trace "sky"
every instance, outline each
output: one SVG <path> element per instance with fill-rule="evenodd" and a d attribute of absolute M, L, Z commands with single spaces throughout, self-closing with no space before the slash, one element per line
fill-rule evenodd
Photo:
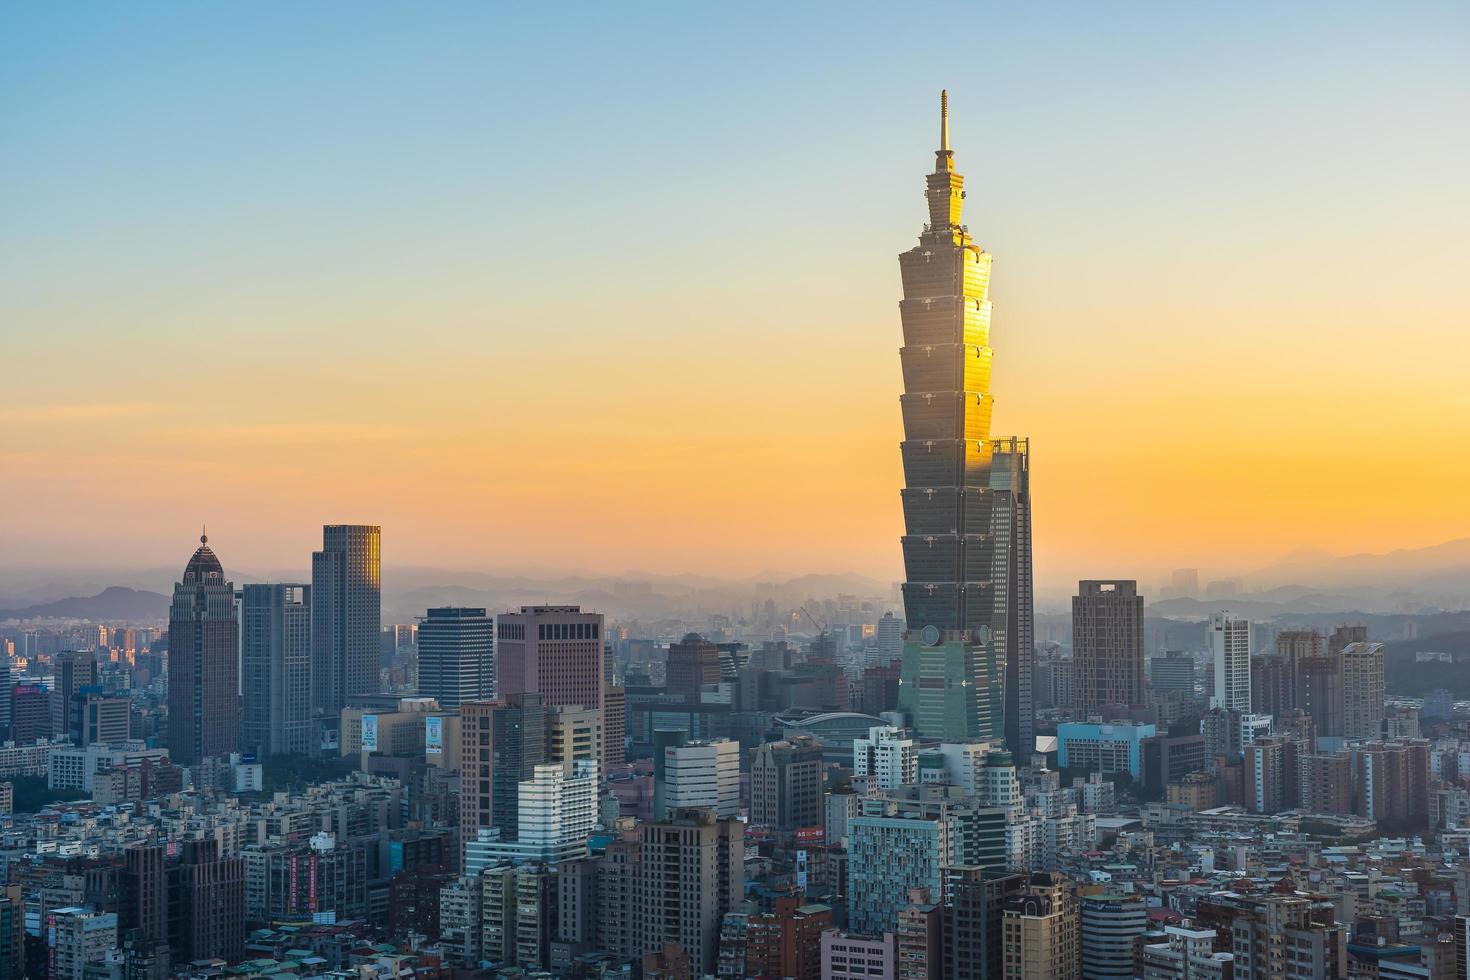
<path fill-rule="evenodd" d="M 1213 576 L 1251 571 L 1293 553 L 1385 551 L 1469 536 L 1470 328 L 1470 8 L 1456 3 L 1010 4 L 139 4 L 8 4 L 0 9 L 0 546 L 9 566 L 184 565 L 202 523 L 229 568 L 306 568 L 323 523 L 381 523 L 385 566 L 754 575 L 849 571 L 900 579 L 898 253 L 916 243 L 936 141 L 938 90 L 950 90 L 951 129 L 972 235 L 993 255 L 995 434 L 1032 438 L 1036 578 L 1044 590 L 1084 576 L 1155 579 L 1179 565 Z"/>

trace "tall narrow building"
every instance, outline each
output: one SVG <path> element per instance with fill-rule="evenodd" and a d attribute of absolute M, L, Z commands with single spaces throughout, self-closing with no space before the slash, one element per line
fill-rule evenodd
<path fill-rule="evenodd" d="M 1138 594 L 1135 580 L 1106 581 L 1086 580 L 1080 582 L 1078 595 L 1072 598 L 1073 630 L 1074 695 L 1077 712 L 1083 719 L 1100 712 L 1103 705 L 1137 706 L 1144 704 L 1144 618 L 1143 597 Z"/>
<path fill-rule="evenodd" d="M 1250 623 L 1226 611 L 1212 615 L 1207 628 L 1211 651 L 1214 689 L 1210 702 L 1211 708 L 1221 708 L 1246 714 L 1251 712 L 1250 659 Z"/>
<path fill-rule="evenodd" d="M 352 696 L 378 694 L 378 669 L 381 623 L 381 588 L 380 527 L 365 525 L 326 525 L 323 529 L 323 549 L 312 554 L 312 676 L 313 708 L 325 727 L 335 730 L 341 710 Z"/>
<path fill-rule="evenodd" d="M 1022 438 L 991 440 L 989 254 L 975 244 L 961 221 L 965 180 L 956 170 L 948 139 L 947 94 L 942 94 L 940 143 L 934 172 L 926 177 L 929 218 L 917 246 L 899 256 L 904 293 L 901 304 L 904 440 L 902 444 L 905 582 L 902 587 L 906 621 L 900 705 L 921 737 L 956 741 L 1005 736 L 1014 750 L 1029 754 L 1034 746 L 1030 669 L 1033 656 L 1033 616 L 1028 442 Z"/>
<path fill-rule="evenodd" d="M 495 696 L 494 673 L 494 622 L 484 608 L 444 608 L 430 608 L 418 628 L 418 653 L 419 657 L 418 692 L 420 696 L 435 698 L 443 709 L 454 708 L 467 701 L 491 699 Z"/>
<path fill-rule="evenodd" d="M 188 562 L 181 581 L 175 584 L 170 612 L 168 674 L 168 746 L 173 763 L 189 766 L 207 757 L 227 755 L 239 749 L 239 633 L 234 587 L 225 579 L 221 563 L 207 544 L 207 535 L 201 533 L 200 546 Z"/>
<path fill-rule="evenodd" d="M 241 604 L 241 641 L 242 689 L 241 749 L 261 755 L 309 753 L 312 745 L 311 704 L 311 587 L 303 584 L 252 584 L 243 586 Z"/>

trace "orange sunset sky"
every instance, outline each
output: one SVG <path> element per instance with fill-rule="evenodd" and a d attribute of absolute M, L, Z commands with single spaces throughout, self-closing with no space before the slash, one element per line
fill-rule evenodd
<path fill-rule="evenodd" d="M 1082 576 L 1155 578 L 1181 564 L 1213 577 L 1251 571 L 1297 550 L 1380 551 L 1470 536 L 1470 271 L 1470 56 L 1463 5 L 1327 5 L 1049 5 L 1047 11 L 955 4 L 956 56 L 934 57 L 932 24 L 898 7 L 842 7 L 843 13 L 726 7 L 589 7 L 571 24 L 549 9 L 452 4 L 430 13 L 397 6 L 12 7 L 1 14 L 0 255 L 0 547 L 12 567 L 183 566 L 202 521 L 231 569 L 304 569 L 323 522 L 381 523 L 385 566 L 613 572 L 634 569 L 736 576 L 846 571 L 900 578 L 898 254 L 919 234 L 943 86 L 973 235 L 994 255 L 995 434 L 1032 438 L 1036 571 L 1043 591 Z"/>

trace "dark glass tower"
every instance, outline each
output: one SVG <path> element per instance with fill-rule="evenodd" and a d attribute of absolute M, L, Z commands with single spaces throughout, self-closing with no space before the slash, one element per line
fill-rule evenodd
<path fill-rule="evenodd" d="M 901 254 L 904 393 L 901 400 L 905 439 L 902 443 L 905 583 L 902 587 L 907 623 L 899 701 L 921 736 L 957 740 L 1005 737 L 1012 749 L 1028 757 L 1033 745 L 1030 680 L 1033 638 L 1028 444 L 1025 439 L 989 437 L 992 408 L 989 285 L 992 256 L 975 244 L 961 220 L 965 191 L 948 142 L 947 95 L 941 95 L 941 141 L 934 172 L 925 178 L 929 217 L 917 247 Z"/>
<path fill-rule="evenodd" d="M 168 675 L 168 745 L 171 761 L 178 765 L 192 765 L 207 757 L 223 756 L 238 751 L 239 723 L 239 674 L 238 621 L 233 584 L 225 580 L 221 563 L 207 544 L 207 536 L 201 534 L 200 545 L 188 562 L 181 581 L 175 585 L 170 613 Z"/>

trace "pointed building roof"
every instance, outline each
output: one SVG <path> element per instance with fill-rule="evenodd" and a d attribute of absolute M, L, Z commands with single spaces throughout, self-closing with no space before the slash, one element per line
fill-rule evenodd
<path fill-rule="evenodd" d="M 207 530 L 202 530 L 200 538 L 200 546 L 194 553 L 186 566 L 182 580 L 183 584 L 203 584 L 223 581 L 224 574 L 221 562 L 208 546 Z"/>

